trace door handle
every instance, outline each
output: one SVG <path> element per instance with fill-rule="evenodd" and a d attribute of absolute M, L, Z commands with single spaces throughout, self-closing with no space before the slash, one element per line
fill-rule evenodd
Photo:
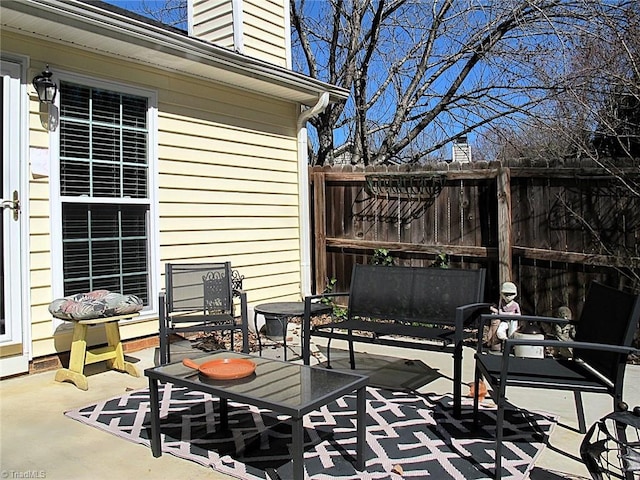
<path fill-rule="evenodd" d="M 13 210 L 13 220 L 17 221 L 19 217 L 20 209 L 20 202 L 18 192 L 17 190 L 13 190 L 13 200 L 3 200 L 0 205 L 1 205 L 2 209 L 7 208 Z"/>

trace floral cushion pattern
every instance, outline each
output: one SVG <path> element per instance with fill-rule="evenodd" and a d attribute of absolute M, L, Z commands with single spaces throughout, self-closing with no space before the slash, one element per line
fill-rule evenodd
<path fill-rule="evenodd" d="M 48 310 L 54 317 L 66 320 L 83 320 L 108 317 L 138 312 L 143 308 L 143 303 L 141 299 L 134 295 L 125 295 L 104 290 L 96 290 L 92 292 L 77 294 L 54 300 L 49 306 Z"/>

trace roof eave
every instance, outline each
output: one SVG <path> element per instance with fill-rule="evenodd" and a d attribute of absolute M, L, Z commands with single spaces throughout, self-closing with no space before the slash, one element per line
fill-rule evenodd
<path fill-rule="evenodd" d="M 130 61 L 169 71 L 174 71 L 252 91 L 309 106 L 314 105 L 322 93 L 329 92 L 331 102 L 343 101 L 348 98 L 349 91 L 252 57 L 235 52 L 183 34 L 173 29 L 168 29 L 78 0 L 4 0 L 0 3 L 2 28 L 115 57 L 126 58 Z"/>

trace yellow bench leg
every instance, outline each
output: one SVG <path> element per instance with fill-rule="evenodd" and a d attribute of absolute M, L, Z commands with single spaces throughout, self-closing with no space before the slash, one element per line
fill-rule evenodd
<path fill-rule="evenodd" d="M 87 349 L 86 341 L 87 325 L 76 322 L 74 326 L 73 335 L 69 365 L 69 369 L 65 368 L 60 369 L 56 372 L 55 379 L 57 382 L 69 381 L 75 384 L 77 388 L 84 390 L 88 390 L 88 381 L 84 373 L 85 360 Z"/>
<path fill-rule="evenodd" d="M 125 361 L 123 347 L 120 338 L 118 320 L 106 320 L 104 324 L 108 343 L 106 347 L 88 350 L 86 338 L 89 325 L 81 322 L 75 322 L 70 356 L 69 367 L 60 369 L 56 372 L 55 380 L 59 382 L 69 381 L 75 384 L 80 390 L 88 390 L 88 381 L 84 373 L 84 366 L 106 360 L 108 368 L 125 372 L 135 377 L 139 377 L 140 373 L 134 365 Z"/>
<path fill-rule="evenodd" d="M 114 359 L 107 360 L 107 364 L 109 368 L 125 372 L 135 377 L 139 377 L 140 375 L 138 371 L 134 365 L 125 361 L 124 354 L 119 332 L 119 326 L 117 322 L 111 322 L 104 325 L 108 342 L 109 348 L 113 349 L 114 355 Z"/>

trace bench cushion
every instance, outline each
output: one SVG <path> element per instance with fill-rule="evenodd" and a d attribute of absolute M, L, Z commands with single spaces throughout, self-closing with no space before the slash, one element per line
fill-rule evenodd
<path fill-rule="evenodd" d="M 134 295 L 125 295 L 105 290 L 96 290 L 91 292 L 77 294 L 54 300 L 49 306 L 49 311 L 54 317 L 66 320 L 84 320 L 98 318 L 102 318 L 138 312 L 143 308 L 143 303 L 141 299 Z"/>

